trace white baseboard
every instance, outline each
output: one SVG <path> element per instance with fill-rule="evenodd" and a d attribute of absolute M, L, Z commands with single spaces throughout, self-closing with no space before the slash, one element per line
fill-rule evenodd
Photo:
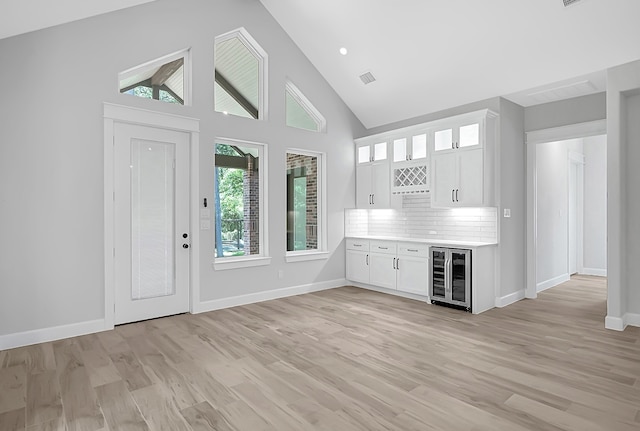
<path fill-rule="evenodd" d="M 581 275 L 599 276 L 603 277 L 607 277 L 607 271 L 606 269 L 594 268 L 583 268 L 580 272 Z"/>
<path fill-rule="evenodd" d="M 640 327 L 640 314 L 630 313 L 626 313 L 623 318 L 625 325 L 625 327 L 628 326 Z"/>
<path fill-rule="evenodd" d="M 48 342 L 78 336 L 90 334 L 103 331 L 107 329 L 113 329 L 105 327 L 105 319 L 96 320 L 47 328 L 32 330 L 16 333 L 4 335 L 0 335 L 0 350 L 4 350 L 14 348 L 26 346 L 39 343 Z"/>
<path fill-rule="evenodd" d="M 499 308 L 505 307 L 512 304 L 525 298 L 525 289 L 522 289 L 511 294 L 501 297 L 496 298 L 495 306 Z"/>
<path fill-rule="evenodd" d="M 563 274 L 561 275 L 553 278 L 539 283 L 537 285 L 537 292 L 540 292 L 556 286 L 570 280 L 570 278 L 569 274 Z"/>
<path fill-rule="evenodd" d="M 623 331 L 624 330 L 626 325 L 623 318 L 608 316 L 606 316 L 605 321 L 605 328 L 607 329 L 619 331 Z"/>
<path fill-rule="evenodd" d="M 194 314 L 249 304 L 314 292 L 345 286 L 349 284 L 346 279 L 338 279 L 329 281 L 277 289 L 266 291 L 207 301 L 202 301 L 194 307 Z"/>

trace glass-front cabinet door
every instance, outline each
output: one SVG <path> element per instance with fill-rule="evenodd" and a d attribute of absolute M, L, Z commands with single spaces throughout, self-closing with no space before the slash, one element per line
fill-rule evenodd
<path fill-rule="evenodd" d="M 463 148 L 476 147 L 481 145 L 481 125 L 480 121 L 474 121 L 472 122 L 455 125 L 444 126 L 434 131 L 433 139 L 435 152 L 451 150 L 455 150 Z"/>
<path fill-rule="evenodd" d="M 409 138 L 405 137 L 394 139 L 392 143 L 393 161 L 395 163 L 416 160 L 426 159 L 428 154 L 427 139 L 427 133 L 422 133 L 420 134 L 414 135 Z"/>

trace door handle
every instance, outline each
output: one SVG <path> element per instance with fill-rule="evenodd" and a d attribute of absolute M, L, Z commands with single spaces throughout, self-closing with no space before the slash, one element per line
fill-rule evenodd
<path fill-rule="evenodd" d="M 455 194 L 456 198 L 456 202 L 459 202 L 458 197 L 459 188 L 458 190 L 457 188 Z"/>
<path fill-rule="evenodd" d="M 369 263 L 369 256 L 367 253 L 366 258 L 366 264 L 368 267 Z"/>
<path fill-rule="evenodd" d="M 375 194 L 370 195 L 372 196 L 371 201 L 372 201 L 372 205 L 376 205 L 375 204 L 374 198 Z"/>
<path fill-rule="evenodd" d="M 396 258 L 393 258 L 393 262 L 392 265 L 393 269 L 396 269 L 396 265 L 395 261 L 396 263 Z"/>
<path fill-rule="evenodd" d="M 397 258 L 396 261 L 396 270 L 399 270 L 399 258 Z"/>
<path fill-rule="evenodd" d="M 185 243 L 181 246 L 185 249 L 188 249 L 189 247 L 189 245 Z"/>
<path fill-rule="evenodd" d="M 454 197 L 455 189 L 452 189 L 452 197 L 451 195 L 452 199 L 452 202 L 456 202 L 455 201 Z"/>

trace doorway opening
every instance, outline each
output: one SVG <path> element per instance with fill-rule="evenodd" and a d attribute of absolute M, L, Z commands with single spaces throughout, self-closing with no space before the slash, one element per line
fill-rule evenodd
<path fill-rule="evenodd" d="M 537 293 L 570 280 L 573 275 L 607 277 L 607 224 L 606 123 L 605 120 L 527 133 L 527 202 L 528 206 L 527 223 L 527 278 L 526 297 L 536 299 Z"/>

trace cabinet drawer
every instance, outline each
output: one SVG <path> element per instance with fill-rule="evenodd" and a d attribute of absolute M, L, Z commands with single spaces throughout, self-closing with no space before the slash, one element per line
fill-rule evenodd
<path fill-rule="evenodd" d="M 346 240 L 346 249 L 350 250 L 367 251 L 368 253 L 370 246 L 370 241 L 368 240 L 348 238 Z"/>
<path fill-rule="evenodd" d="M 370 252 L 374 253 L 391 254 L 395 255 L 397 250 L 397 246 L 396 242 L 392 241 L 375 241 L 371 240 L 370 243 Z"/>
<path fill-rule="evenodd" d="M 398 243 L 398 255 L 410 256 L 423 257 L 429 257 L 429 244 L 411 243 Z"/>

